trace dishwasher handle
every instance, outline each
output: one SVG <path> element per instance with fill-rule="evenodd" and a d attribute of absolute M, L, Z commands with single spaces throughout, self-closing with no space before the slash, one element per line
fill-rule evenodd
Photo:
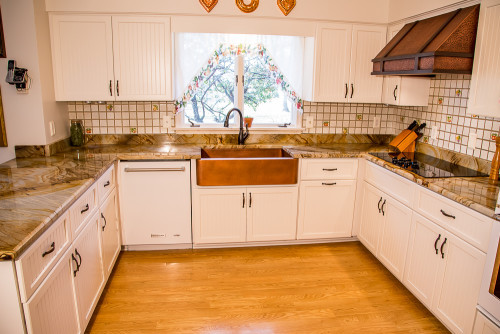
<path fill-rule="evenodd" d="M 159 168 L 131 168 L 127 167 L 123 169 L 126 172 L 172 172 L 179 171 L 184 172 L 186 168 L 185 167 Z"/>

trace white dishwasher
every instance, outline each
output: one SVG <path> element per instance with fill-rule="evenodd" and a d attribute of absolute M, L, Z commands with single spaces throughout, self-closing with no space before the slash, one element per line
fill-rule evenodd
<path fill-rule="evenodd" d="M 120 166 L 120 202 L 123 244 L 130 250 L 178 248 L 165 246 L 185 244 L 186 248 L 192 245 L 191 220 L 190 161 L 121 161 Z"/>

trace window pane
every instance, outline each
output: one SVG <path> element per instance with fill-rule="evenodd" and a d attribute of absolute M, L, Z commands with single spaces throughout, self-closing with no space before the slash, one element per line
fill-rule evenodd
<path fill-rule="evenodd" d="M 225 116 L 230 109 L 234 107 L 234 92 L 235 88 L 234 57 L 230 55 L 221 55 L 217 57 L 212 57 L 207 65 L 202 72 L 203 74 L 195 78 L 188 90 L 194 92 L 190 95 L 185 107 L 184 112 L 186 123 L 190 120 L 195 123 L 204 124 L 219 124 L 224 122 Z"/>

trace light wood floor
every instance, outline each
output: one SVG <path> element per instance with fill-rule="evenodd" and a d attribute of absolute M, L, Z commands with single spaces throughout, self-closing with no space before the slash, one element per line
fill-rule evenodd
<path fill-rule="evenodd" d="M 123 252 L 120 257 L 88 328 L 88 333 L 201 333 L 205 334 L 248 333 L 268 334 L 277 333 L 447 333 L 446 329 L 373 256 L 358 242 L 336 244 L 226 249 L 141 252 Z"/>

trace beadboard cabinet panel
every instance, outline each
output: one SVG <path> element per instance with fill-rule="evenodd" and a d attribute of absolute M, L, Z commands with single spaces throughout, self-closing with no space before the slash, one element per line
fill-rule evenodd
<path fill-rule="evenodd" d="M 248 197 L 247 220 L 247 241 L 295 240 L 296 236 L 297 203 L 298 193 L 297 187 L 270 187 L 266 188 L 247 188 Z"/>
<path fill-rule="evenodd" d="M 112 270 L 115 262 L 121 250 L 120 233 L 120 228 L 118 216 L 118 202 L 116 189 L 114 189 L 106 200 L 102 203 L 100 211 L 100 231 L 102 247 L 102 255 L 104 274 L 108 277 Z"/>
<path fill-rule="evenodd" d="M 354 25 L 352 32 L 352 44 L 350 72 L 350 85 L 349 102 L 358 103 L 380 103 L 382 94 L 383 77 L 371 75 L 373 64 L 371 60 L 386 44 L 386 27 Z"/>
<path fill-rule="evenodd" d="M 55 92 L 57 101 L 105 101 L 113 99 L 114 82 L 111 17 L 106 15 L 64 15 L 50 14 L 50 23 L 51 39 Z"/>
<path fill-rule="evenodd" d="M 171 87 L 171 57 L 170 18 L 161 16 L 133 16 L 119 15 L 112 18 L 113 30 L 114 65 L 116 85 L 116 100 L 128 101 L 133 100 L 145 100 L 149 101 L 172 100 Z"/>

